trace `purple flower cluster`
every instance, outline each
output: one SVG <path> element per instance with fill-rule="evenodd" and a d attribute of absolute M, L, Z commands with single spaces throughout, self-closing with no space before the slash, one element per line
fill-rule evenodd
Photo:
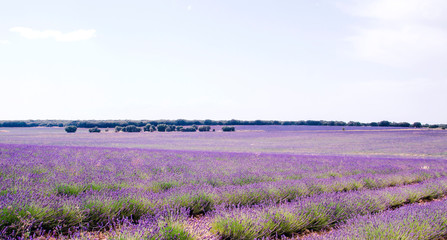
<path fill-rule="evenodd" d="M 447 194 L 447 178 L 439 179 L 413 185 L 376 190 L 354 191 L 342 193 L 327 193 L 298 199 L 289 203 L 281 204 L 264 204 L 249 208 L 245 207 L 237 209 L 222 210 L 217 212 L 212 225 L 212 230 L 227 239 L 252 239 L 275 236 L 289 236 L 311 230 L 321 230 L 344 222 L 356 216 L 374 213 L 393 208 L 409 203 L 413 203 L 425 199 L 435 199 Z"/>
<path fill-rule="evenodd" d="M 361 239 L 372 240 L 407 239 L 444 239 L 447 235 L 447 200 L 442 200 L 424 204 L 417 203 L 402 207 L 395 210 L 391 210 L 385 211 L 379 214 L 369 214 L 352 219 L 338 229 L 327 234 L 319 236 L 314 236 L 303 238 L 309 240 L 314 239 L 349 240 Z"/>

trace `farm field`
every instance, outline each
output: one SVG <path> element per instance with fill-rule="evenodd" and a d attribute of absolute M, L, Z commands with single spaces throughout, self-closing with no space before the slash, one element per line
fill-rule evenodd
<path fill-rule="evenodd" d="M 96 134 L 81 130 L 73 134 L 66 134 L 62 128 L 0 128 L 0 237 L 6 239 L 34 239 L 38 237 L 65 239 L 329 239 L 437 239 L 447 236 L 447 199 L 447 131 L 422 129 L 357 127 L 322 127 L 297 126 L 236 126 L 236 132 L 228 133 L 224 132 L 116 133 L 112 131 Z"/>
<path fill-rule="evenodd" d="M 176 132 L 162 133 L 157 132 L 147 133 L 116 133 L 112 130 L 98 134 L 89 133 L 87 129 L 80 129 L 74 134 L 66 134 L 63 128 L 0 128 L 0 143 L 60 146 L 86 146 L 178 150 L 216 151 L 233 152 L 274 153 L 344 155 L 395 156 L 431 158 L 447 158 L 446 139 L 447 131 L 439 130 L 404 128 L 356 127 L 344 127 L 347 131 L 342 131 L 343 127 L 319 126 L 237 126 L 237 131 L 231 133 L 219 131 L 215 132 L 189 133 Z M 221 129 L 217 125 L 215 129 Z"/>

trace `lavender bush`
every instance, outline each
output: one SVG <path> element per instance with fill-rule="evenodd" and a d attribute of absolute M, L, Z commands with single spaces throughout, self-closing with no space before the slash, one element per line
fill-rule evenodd
<path fill-rule="evenodd" d="M 406 239 L 417 239 L 421 240 L 430 239 L 444 239 L 447 235 L 447 201 L 443 200 L 426 204 L 412 204 L 395 210 L 391 210 L 378 214 L 370 214 L 349 220 L 347 224 L 336 230 L 325 235 L 306 237 L 307 240 L 314 239 L 352 240 L 356 239 L 379 240 Z"/>
<path fill-rule="evenodd" d="M 424 199 L 435 199 L 447 194 L 447 178 L 442 178 L 437 180 L 409 186 L 379 190 L 356 191 L 345 193 L 331 193 L 298 199 L 290 203 L 275 205 L 268 204 L 256 206 L 258 207 L 224 210 L 218 212 L 212 225 L 212 230 L 226 239 L 253 239 L 274 236 L 280 236 L 284 235 L 289 236 L 296 233 L 302 233 L 307 230 L 321 230 L 343 222 L 355 216 L 379 212 L 391 208 L 398 207 L 407 203 L 412 203 Z"/>

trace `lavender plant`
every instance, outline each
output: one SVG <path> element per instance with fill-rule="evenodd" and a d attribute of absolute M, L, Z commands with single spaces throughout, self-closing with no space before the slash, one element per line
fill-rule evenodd
<path fill-rule="evenodd" d="M 430 239 L 444 239 L 447 235 L 447 228 L 445 227 L 447 223 L 447 202 L 443 200 L 425 204 L 413 204 L 394 210 L 385 211 L 379 214 L 369 214 L 352 219 L 338 229 L 327 234 L 318 236 L 312 236 L 304 238 L 308 240 L 312 239 L 351 240 L 357 239 L 376 240 L 407 239 L 417 239 L 421 240 Z"/>
<path fill-rule="evenodd" d="M 404 204 L 411 203 L 424 199 L 435 199 L 447 194 L 447 177 L 442 179 L 409 186 L 376 190 L 357 191 L 344 193 L 328 193 L 310 197 L 299 199 L 293 202 L 279 205 L 275 204 L 265 204 L 250 208 L 223 210 L 217 213 L 212 224 L 212 231 L 219 235 L 224 239 L 253 239 L 284 235 L 289 236 L 311 230 L 321 230 L 344 222 L 356 216 L 379 212 L 388 209 L 398 207 Z"/>

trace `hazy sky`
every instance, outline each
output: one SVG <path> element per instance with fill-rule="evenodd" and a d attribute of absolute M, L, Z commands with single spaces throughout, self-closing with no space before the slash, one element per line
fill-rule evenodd
<path fill-rule="evenodd" d="M 343 1 L 293 0 L 287 1 L 235 0 L 81 1 L 21 1 L 0 1 L 0 119 L 222 119 L 333 120 L 378 121 L 382 120 L 433 123 L 447 123 L 447 0 L 349 0 Z"/>

